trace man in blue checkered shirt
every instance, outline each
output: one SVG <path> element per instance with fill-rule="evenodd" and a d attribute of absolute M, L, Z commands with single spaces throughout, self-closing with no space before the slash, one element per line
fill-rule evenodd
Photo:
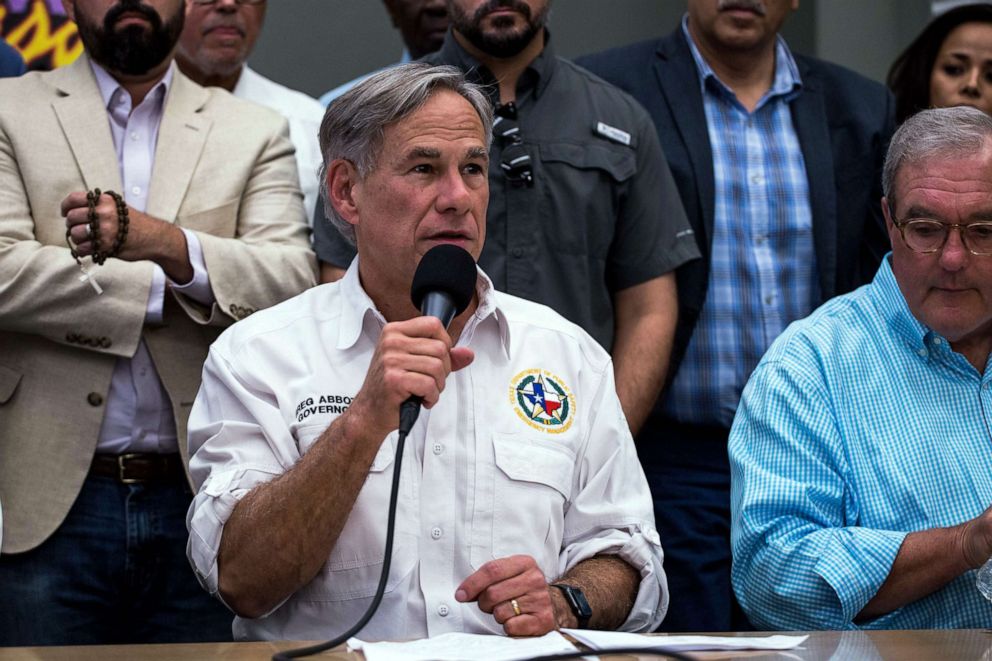
<path fill-rule="evenodd" d="M 975 572 L 992 554 L 992 242 L 992 119 L 974 108 L 928 110 L 908 120 L 895 134 L 884 165 L 882 207 L 892 247 L 871 284 L 828 302 L 809 317 L 790 326 L 770 347 L 745 389 L 731 433 L 733 584 L 742 606 L 755 626 L 773 629 L 992 627 L 992 606 L 975 587 Z"/>

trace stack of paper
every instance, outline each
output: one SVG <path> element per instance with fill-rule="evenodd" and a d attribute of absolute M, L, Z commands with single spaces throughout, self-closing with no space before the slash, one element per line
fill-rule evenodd
<path fill-rule="evenodd" d="M 788 636 L 784 635 L 733 637 L 724 637 L 704 635 L 663 635 L 657 636 L 620 632 L 565 629 L 563 631 L 590 648 L 596 650 L 611 648 L 648 648 L 661 647 L 681 652 L 711 650 L 787 650 L 800 646 L 809 636 Z"/>
<path fill-rule="evenodd" d="M 427 639 L 408 642 L 388 642 L 368 643 L 352 637 L 348 642 L 349 649 L 362 651 L 367 661 L 473 661 L 480 659 L 495 661 L 514 661 L 545 655 L 577 651 L 577 648 L 555 630 L 543 636 L 530 638 L 512 638 L 504 636 L 460 633 L 449 633 Z"/>
<path fill-rule="evenodd" d="M 432 638 L 407 642 L 386 642 L 370 643 L 353 638 L 348 641 L 349 649 L 362 651 L 367 661 L 473 661 L 480 658 L 489 661 L 516 661 L 544 655 L 578 651 L 576 647 L 555 630 L 543 636 L 532 638 L 512 638 L 504 636 L 460 633 L 448 633 Z M 664 635 L 656 636 L 619 632 L 564 629 L 563 631 L 593 650 L 607 650 L 611 648 L 664 648 L 679 652 L 713 650 L 787 650 L 800 646 L 808 637 L 779 635 L 738 637 L 725 637 L 702 635 Z"/>

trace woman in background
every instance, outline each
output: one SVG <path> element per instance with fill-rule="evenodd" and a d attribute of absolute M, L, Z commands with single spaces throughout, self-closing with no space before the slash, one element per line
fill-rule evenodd
<path fill-rule="evenodd" d="M 887 83 L 896 97 L 896 116 L 898 124 L 921 109 L 965 105 L 972 106 L 992 115 L 992 4 L 976 3 L 952 9 L 935 18 L 895 61 L 888 74 Z"/>

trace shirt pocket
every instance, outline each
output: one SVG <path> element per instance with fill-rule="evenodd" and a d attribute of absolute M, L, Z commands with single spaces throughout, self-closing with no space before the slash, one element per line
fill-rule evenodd
<path fill-rule="evenodd" d="M 631 148 L 619 145 L 596 144 L 582 145 L 563 143 L 539 145 L 541 171 L 535 174 L 543 180 L 542 219 L 559 219 L 555 222 L 542 222 L 538 224 L 548 234 L 547 243 L 568 253 L 606 260 L 614 236 L 617 219 L 622 209 L 627 182 L 637 171 L 635 154 Z"/>
<path fill-rule="evenodd" d="M 473 538 L 481 543 L 473 546 L 472 564 L 476 569 L 489 560 L 519 554 L 532 555 L 548 578 L 559 574 L 559 559 L 565 516 L 571 496 L 575 458 L 573 450 L 558 439 L 535 437 L 529 435 L 494 432 L 491 437 L 494 463 L 492 489 L 479 489 L 473 517 Z"/>
<path fill-rule="evenodd" d="M 342 532 L 327 561 L 315 578 L 298 592 L 299 598 L 305 601 L 333 602 L 372 597 L 377 589 L 384 557 L 389 502 L 395 457 L 396 437 L 395 431 L 383 441 L 370 468 L 364 484 L 349 515 Z M 402 502 L 411 502 L 412 496 L 408 481 L 401 478 L 390 572 L 385 591 L 388 595 L 414 570 L 416 562 L 416 538 L 406 529 Z M 300 443 L 301 450 L 312 447 L 313 439 L 307 441 L 301 430 Z M 318 429 L 317 436 L 324 430 Z"/>

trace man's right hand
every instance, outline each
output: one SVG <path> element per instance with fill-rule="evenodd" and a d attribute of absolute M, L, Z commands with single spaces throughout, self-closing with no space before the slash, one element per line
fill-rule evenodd
<path fill-rule="evenodd" d="M 425 407 L 430 408 L 438 401 L 449 373 L 467 367 L 474 360 L 474 353 L 466 347 L 452 347 L 451 339 L 439 318 L 423 316 L 399 322 L 387 323 L 384 327 L 363 384 L 349 408 L 349 413 L 359 414 L 364 426 L 381 433 L 380 439 L 399 427 L 399 406 L 411 396 L 420 396 Z"/>

